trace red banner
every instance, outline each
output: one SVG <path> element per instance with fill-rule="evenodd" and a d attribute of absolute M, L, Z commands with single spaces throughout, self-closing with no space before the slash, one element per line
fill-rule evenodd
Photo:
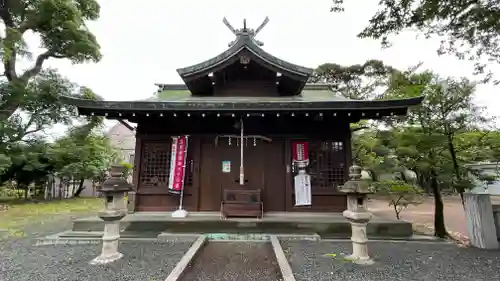
<path fill-rule="evenodd" d="M 187 136 L 182 136 L 178 137 L 174 137 L 172 141 L 170 173 L 169 178 L 169 183 L 168 187 L 170 192 L 175 193 L 179 193 L 183 190 L 184 186 L 184 181 L 186 168 L 187 148 L 188 144 L 187 140 Z"/>
<path fill-rule="evenodd" d="M 294 141 L 292 144 L 292 149 L 293 161 L 296 162 L 308 162 L 309 160 L 308 147 L 308 142 L 306 141 Z"/>

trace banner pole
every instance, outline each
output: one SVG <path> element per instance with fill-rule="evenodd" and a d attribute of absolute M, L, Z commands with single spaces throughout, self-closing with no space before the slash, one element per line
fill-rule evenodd
<path fill-rule="evenodd" d="M 243 143 L 244 139 L 244 129 L 243 120 L 244 119 L 240 118 L 240 161 L 240 172 L 239 183 L 240 185 L 244 185 L 244 148 Z"/>
<path fill-rule="evenodd" d="M 185 141 L 184 162 L 184 170 L 180 194 L 179 205 L 178 210 L 177 210 L 172 213 L 172 217 L 177 218 L 183 218 L 187 217 L 188 213 L 187 211 L 183 209 L 183 199 L 185 184 L 184 186 L 187 169 L 186 165 L 187 163 L 188 143 L 189 143 L 188 139 L 189 135 L 185 135 Z"/>
<path fill-rule="evenodd" d="M 185 144 L 185 149 L 184 156 L 185 154 L 184 161 L 184 172 L 182 182 L 182 186 L 180 196 L 179 210 L 182 210 L 183 208 L 183 196 L 185 187 L 184 182 L 185 184 L 185 180 L 187 169 L 186 165 L 187 160 L 188 146 L 188 137 L 186 134 L 185 139 L 186 146 Z"/>

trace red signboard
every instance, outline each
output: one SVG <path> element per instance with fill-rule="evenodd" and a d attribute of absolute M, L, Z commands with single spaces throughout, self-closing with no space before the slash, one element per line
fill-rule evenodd
<path fill-rule="evenodd" d="M 172 144 L 170 173 L 169 182 L 169 191 L 175 193 L 180 193 L 184 187 L 184 180 L 186 167 L 187 147 L 187 136 L 174 137 Z"/>
<path fill-rule="evenodd" d="M 306 141 L 294 141 L 292 144 L 292 149 L 293 161 L 296 162 L 308 162 L 309 160 L 308 146 L 308 142 Z"/>

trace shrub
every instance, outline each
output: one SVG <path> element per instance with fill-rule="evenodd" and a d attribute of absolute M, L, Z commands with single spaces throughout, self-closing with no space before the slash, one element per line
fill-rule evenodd
<path fill-rule="evenodd" d="M 410 205 L 416 205 L 422 203 L 422 198 L 423 191 L 418 185 L 410 184 L 400 180 L 384 180 L 386 181 L 374 182 L 373 184 L 375 188 L 375 193 L 385 198 L 389 201 L 389 206 L 393 206 L 397 218 L 399 221 L 401 211 L 406 208 Z"/>

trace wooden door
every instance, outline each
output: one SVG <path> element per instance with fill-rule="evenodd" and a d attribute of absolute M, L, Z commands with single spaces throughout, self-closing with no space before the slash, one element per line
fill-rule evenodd
<path fill-rule="evenodd" d="M 276 138 L 270 143 L 266 144 L 260 156 L 259 162 L 265 167 L 264 174 L 265 172 L 265 188 L 263 198 L 265 211 L 286 211 L 287 192 L 286 189 L 286 166 L 287 162 L 285 156 L 285 140 Z"/>
<path fill-rule="evenodd" d="M 286 161 L 284 156 L 285 140 L 274 140 L 270 143 L 262 140 L 257 140 L 249 139 L 244 142 L 244 173 L 245 185 L 239 185 L 240 163 L 240 144 L 237 140 L 233 138 L 230 145 L 227 138 L 219 140 L 215 146 L 213 138 L 207 139 L 202 143 L 201 152 L 201 163 L 200 170 L 201 174 L 200 193 L 200 211 L 219 211 L 221 202 L 223 189 L 261 189 L 262 198 L 265 211 L 286 211 Z"/>
<path fill-rule="evenodd" d="M 241 148 L 241 144 L 239 139 L 232 139 L 230 144 L 227 139 L 220 141 L 217 151 L 220 157 L 219 172 L 220 176 L 220 185 L 221 189 L 259 189 L 263 190 L 265 186 L 264 169 L 264 160 L 263 162 L 264 152 L 263 141 L 257 140 L 255 142 L 251 139 L 243 141 L 243 158 L 244 180 L 244 184 L 240 185 Z"/>
<path fill-rule="evenodd" d="M 257 149 L 262 149 L 257 144 L 253 147 L 253 140 L 244 141 L 244 185 L 239 184 L 241 153 L 241 145 L 238 139 L 232 137 L 231 142 L 226 138 L 222 138 L 215 142 L 215 137 L 206 137 L 202 142 L 201 146 L 200 183 L 200 193 L 199 200 L 200 211 L 219 211 L 222 198 L 223 189 L 264 189 L 264 166 L 261 161 L 262 153 Z"/>

